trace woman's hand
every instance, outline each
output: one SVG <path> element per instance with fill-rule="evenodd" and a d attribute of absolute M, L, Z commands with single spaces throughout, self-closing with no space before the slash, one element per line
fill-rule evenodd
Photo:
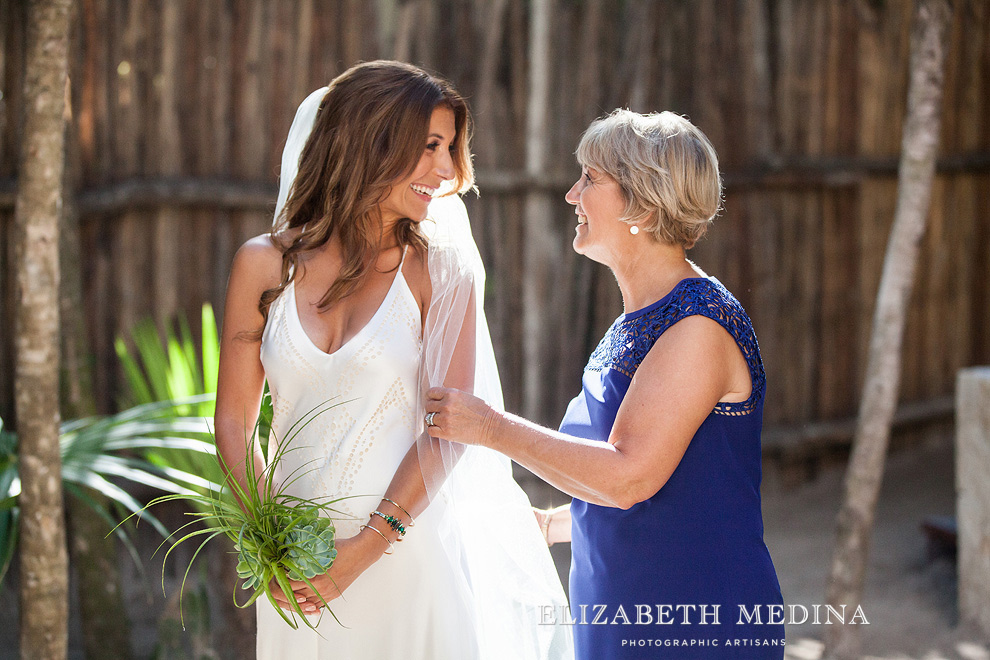
<path fill-rule="evenodd" d="M 314 592 L 304 581 L 288 581 L 293 590 L 293 597 L 305 614 L 318 614 L 324 606 L 324 601 L 328 603 L 337 598 L 388 549 L 381 537 L 363 531 L 356 536 L 336 541 L 337 555 L 329 571 L 309 580 L 319 593 Z M 274 583 L 272 589 L 273 596 L 282 608 L 294 611 L 289 601 Z"/>
<path fill-rule="evenodd" d="M 425 408 L 428 417 L 432 413 L 432 425 L 427 427 L 428 433 L 433 437 L 463 444 L 491 446 L 493 438 L 493 430 L 499 414 L 481 399 L 461 390 L 437 387 L 428 390 Z"/>

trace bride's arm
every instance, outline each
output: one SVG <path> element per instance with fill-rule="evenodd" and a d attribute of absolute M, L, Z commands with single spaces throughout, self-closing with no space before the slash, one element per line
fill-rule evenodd
<path fill-rule="evenodd" d="M 398 518 L 406 527 L 427 508 L 429 501 L 426 479 L 430 480 L 431 487 L 440 486 L 433 481 L 438 477 L 445 477 L 445 472 L 452 466 L 444 464 L 441 445 L 447 443 L 428 436 L 413 443 L 397 469 L 382 499 L 373 510 Z M 327 602 L 336 598 L 363 572 L 391 549 L 401 536 L 381 516 L 371 515 L 364 528 L 354 538 L 337 540 L 338 556 L 328 573 L 311 581 Z M 444 386 L 473 391 L 475 351 L 475 294 L 471 290 L 463 316 L 444 381 Z M 419 293 L 422 317 L 426 319 L 432 294 L 425 262 L 421 260 L 419 272 L 414 278 L 414 290 Z M 297 598 L 306 598 L 310 607 L 321 606 L 320 599 L 302 583 L 293 583 Z M 456 460 L 464 448 L 451 444 L 444 450 Z M 401 546 L 395 546 L 394 551 L 401 552 Z M 423 335 L 430 334 L 427 328 Z"/>
<path fill-rule="evenodd" d="M 267 234 L 247 241 L 238 251 L 233 261 L 226 294 L 220 343 L 218 378 L 214 424 L 215 438 L 221 467 L 238 482 L 243 489 L 247 490 L 246 470 L 248 439 L 254 430 L 259 412 L 265 377 L 260 357 L 260 339 L 250 336 L 264 326 L 264 320 L 257 307 L 262 291 L 277 286 L 281 260 L 280 255 L 268 239 Z M 264 459 L 259 446 L 255 444 L 252 456 L 256 475 L 261 476 L 264 468 Z M 259 490 L 263 490 L 263 484 L 259 484 Z"/>
<path fill-rule="evenodd" d="M 410 448 L 396 472 L 377 510 L 408 522 L 409 517 L 415 518 L 424 511 L 429 503 L 427 480 L 432 490 L 439 487 L 452 465 L 445 465 L 444 453 L 455 462 L 465 447 L 427 436 L 419 440 Z M 473 288 L 473 282 L 465 281 L 464 286 L 471 287 L 462 316 L 458 309 L 458 319 L 430 319 L 435 323 L 441 323 L 449 327 L 459 322 L 460 326 L 443 382 L 444 386 L 473 392 L 475 371 L 476 319 L 476 298 Z M 400 536 L 377 516 L 373 516 L 370 523 L 392 543 Z M 429 286 L 429 273 L 421 274 L 422 300 L 432 301 L 432 291 Z M 422 305 L 423 319 L 429 318 L 429 301 Z M 424 339 L 435 334 L 429 326 L 424 331 Z"/>

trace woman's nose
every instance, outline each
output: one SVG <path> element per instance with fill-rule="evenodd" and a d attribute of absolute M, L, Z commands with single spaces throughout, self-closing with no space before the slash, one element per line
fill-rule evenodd
<path fill-rule="evenodd" d="M 454 167 L 452 154 L 449 150 L 443 149 L 436 163 L 436 170 L 439 176 L 445 180 L 451 180 L 454 176 Z"/>
<path fill-rule="evenodd" d="M 580 179 L 575 182 L 565 195 L 565 199 L 569 204 L 576 205 L 579 201 L 580 198 L 579 193 L 579 189 Z"/>

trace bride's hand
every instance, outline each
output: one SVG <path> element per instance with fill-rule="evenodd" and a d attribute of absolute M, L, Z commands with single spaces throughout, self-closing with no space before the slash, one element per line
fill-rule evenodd
<path fill-rule="evenodd" d="M 337 556 L 328 572 L 310 579 L 310 583 L 316 588 L 318 595 L 303 581 L 290 580 L 290 584 L 294 591 L 294 596 L 306 614 L 316 614 L 324 605 L 324 600 L 328 603 L 340 596 L 348 587 L 388 549 L 381 537 L 364 531 L 353 537 L 336 540 Z M 282 607 L 292 607 L 286 602 Z"/>
<path fill-rule="evenodd" d="M 497 413 L 483 400 L 466 392 L 455 389 L 435 387 L 428 390 L 425 405 L 427 417 L 433 424 L 427 427 L 428 433 L 433 437 L 463 444 L 489 446 L 491 438 L 487 437 L 490 433 Z"/>

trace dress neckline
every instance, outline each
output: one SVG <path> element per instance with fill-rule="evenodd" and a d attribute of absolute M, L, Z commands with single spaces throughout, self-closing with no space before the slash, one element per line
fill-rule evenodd
<path fill-rule="evenodd" d="M 319 347 L 308 334 L 303 326 L 299 313 L 295 291 L 295 280 L 290 281 L 286 288 L 291 296 L 286 298 L 286 305 L 291 307 L 291 314 L 294 318 L 296 325 L 307 345 L 324 357 L 329 358 L 335 357 L 352 344 L 375 324 L 379 317 L 390 304 L 400 281 L 408 288 L 408 284 L 405 279 L 402 270 L 408 246 L 403 251 L 403 255 L 392 282 L 385 296 L 372 316 L 357 332 L 345 341 L 332 352 L 328 352 Z"/>
<path fill-rule="evenodd" d="M 622 322 L 632 320 L 652 311 L 666 303 L 673 294 L 680 288 L 688 282 L 702 280 L 712 282 L 717 282 L 717 279 L 711 276 L 705 277 L 691 277 L 682 279 L 675 284 L 668 293 L 655 302 L 634 311 L 620 315 L 617 321 Z"/>

